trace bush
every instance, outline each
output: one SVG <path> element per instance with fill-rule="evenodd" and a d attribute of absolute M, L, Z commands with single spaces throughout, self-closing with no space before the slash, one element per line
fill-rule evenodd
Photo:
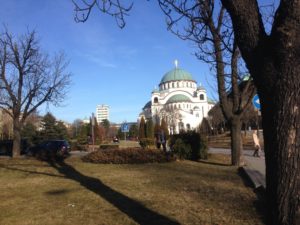
<path fill-rule="evenodd" d="M 147 149 L 147 150 L 139 148 L 129 148 L 125 149 L 103 150 L 96 151 L 91 153 L 86 156 L 85 156 L 81 159 L 86 162 L 97 163 L 101 163 L 124 164 L 134 164 L 149 163 L 160 162 L 158 163 L 174 161 L 175 159 L 176 158 L 171 155 L 167 154 L 162 151 Z"/>
<path fill-rule="evenodd" d="M 87 151 L 87 149 L 85 145 L 78 144 L 80 143 L 77 141 L 71 141 L 69 142 L 70 144 L 71 151 L 77 151 L 75 150 L 82 151 Z"/>
<path fill-rule="evenodd" d="M 100 150 L 106 150 L 115 149 L 119 149 L 119 145 L 117 144 L 102 144 L 99 146 Z"/>
<path fill-rule="evenodd" d="M 140 146 L 144 149 L 150 147 L 148 146 L 153 146 L 154 144 L 154 139 L 150 138 L 141 138 L 139 142 Z"/>
<path fill-rule="evenodd" d="M 181 159 L 190 159 L 191 157 L 192 149 L 191 151 L 191 146 L 189 144 L 185 144 L 182 140 L 183 139 L 178 138 L 175 142 L 175 143 L 172 148 L 174 152 L 174 154 L 178 156 Z"/>
<path fill-rule="evenodd" d="M 174 146 L 178 149 L 176 154 L 181 154 L 177 156 L 179 157 L 183 157 L 182 156 L 186 157 L 185 159 L 193 160 L 206 159 L 207 159 L 208 152 L 207 143 L 206 139 L 202 137 L 199 133 L 197 133 L 194 131 L 190 131 L 188 132 L 172 135 L 170 141 L 170 146 L 173 151 L 175 151 Z M 182 143 L 179 141 L 175 146 L 177 139 L 181 139 Z M 186 150 L 186 153 L 181 152 Z"/>

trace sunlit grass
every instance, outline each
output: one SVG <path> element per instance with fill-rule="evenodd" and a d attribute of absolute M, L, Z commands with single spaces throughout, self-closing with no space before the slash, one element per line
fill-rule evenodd
<path fill-rule="evenodd" d="M 165 224 L 156 218 L 157 214 L 167 221 L 174 222 L 178 224 L 234 224 L 238 225 L 245 224 L 263 224 L 254 206 L 256 197 L 251 188 L 246 187 L 237 172 L 237 168 L 228 166 L 229 159 L 224 156 L 215 156 L 206 163 L 186 161 L 158 164 L 130 165 L 108 165 L 84 163 L 78 158 L 67 159 L 64 164 L 50 164 L 30 159 L 15 160 L 5 159 L 0 159 L 0 224 L 11 225 L 32 225 L 83 224 L 87 225 L 102 224 Z M 148 218 L 138 217 L 145 212 Z M 127 204 L 122 204 L 123 200 Z M 136 208 L 141 205 L 141 209 Z"/>

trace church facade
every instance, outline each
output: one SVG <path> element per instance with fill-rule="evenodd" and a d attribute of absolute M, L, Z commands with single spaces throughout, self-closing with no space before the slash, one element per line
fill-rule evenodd
<path fill-rule="evenodd" d="M 198 128 L 204 118 L 207 117 L 208 111 L 214 106 L 214 102 L 207 97 L 206 89 L 195 81 L 190 73 L 182 69 L 178 68 L 177 63 L 175 63 L 175 68 L 165 74 L 162 78 L 159 84 L 159 89 L 155 88 L 152 92 L 151 99 L 143 108 L 140 118 L 143 117 L 147 120 L 152 119 L 154 123 L 159 123 L 163 119 L 167 122 L 170 133 L 179 133 L 180 130 L 193 130 Z"/>

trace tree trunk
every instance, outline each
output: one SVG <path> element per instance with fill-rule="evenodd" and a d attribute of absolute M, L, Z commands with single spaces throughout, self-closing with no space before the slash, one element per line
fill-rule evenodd
<path fill-rule="evenodd" d="M 262 109 L 264 138 L 266 162 L 266 188 L 268 208 L 268 224 L 276 225 L 278 224 L 291 225 L 300 224 L 296 222 L 296 214 L 299 209 L 300 191 L 300 110 L 299 89 L 295 90 L 294 86 L 298 81 L 290 79 L 285 79 L 278 83 L 278 87 L 274 91 L 271 96 L 267 95 L 261 94 Z M 293 65 L 284 64 L 287 70 L 295 69 Z M 297 73 L 300 74 L 300 69 Z"/>
<path fill-rule="evenodd" d="M 241 130 L 241 126 L 242 124 L 240 118 L 241 117 L 235 116 L 228 122 L 230 122 L 231 138 L 231 161 L 232 165 L 236 166 L 240 166 L 243 162 L 242 157 L 242 147 Z"/>
<path fill-rule="evenodd" d="M 13 122 L 13 155 L 12 153 L 13 158 L 20 157 L 21 147 L 21 124 L 18 118 L 15 118 Z"/>
<path fill-rule="evenodd" d="M 266 184 L 267 206 L 267 222 L 271 225 L 293 225 L 300 224 L 296 219 L 296 213 L 299 212 L 300 196 L 300 84 L 299 76 L 300 72 L 299 54 L 300 50 L 300 41 L 299 37 L 300 29 L 300 0 L 281 1 L 276 12 L 270 36 L 266 34 L 257 1 L 241 0 L 222 0 L 222 2 L 230 14 L 233 24 L 235 36 L 240 50 L 257 88 L 260 99 L 262 111 L 262 124 L 264 132 L 264 139 L 266 162 Z"/>

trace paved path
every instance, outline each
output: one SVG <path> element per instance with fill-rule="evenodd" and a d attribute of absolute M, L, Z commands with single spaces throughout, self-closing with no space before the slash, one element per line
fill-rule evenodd
<path fill-rule="evenodd" d="M 244 150 L 243 152 L 244 158 L 246 165 L 242 167 L 252 182 L 255 188 L 261 187 L 265 188 L 266 187 L 265 176 L 265 162 L 264 153 L 262 153 L 262 157 L 261 158 L 257 157 L 253 157 L 253 150 Z M 209 148 L 209 153 L 210 153 L 231 154 L 230 149 L 216 148 Z"/>

